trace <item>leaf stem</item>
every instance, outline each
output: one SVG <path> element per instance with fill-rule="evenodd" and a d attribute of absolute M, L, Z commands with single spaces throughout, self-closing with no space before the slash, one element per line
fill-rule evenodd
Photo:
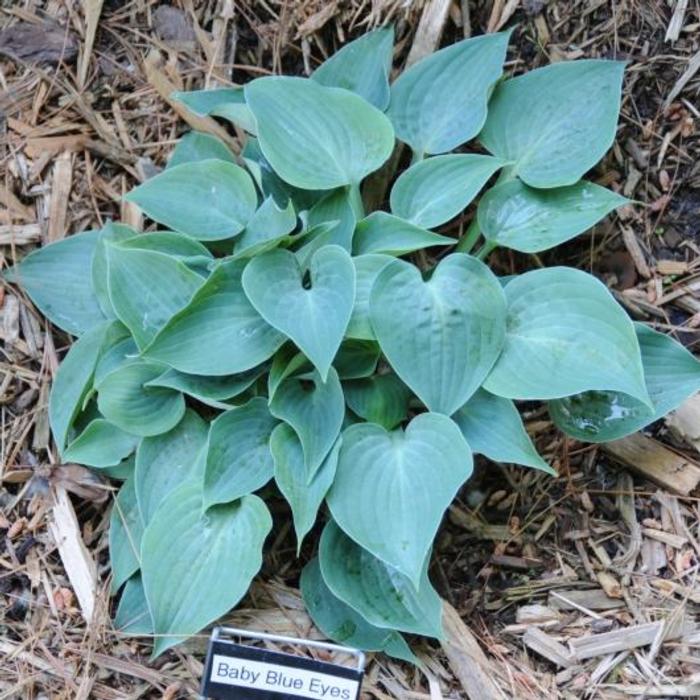
<path fill-rule="evenodd" d="M 424 153 L 420 152 L 414 150 L 413 152 L 412 150 L 412 157 L 410 165 L 413 165 L 423 160 L 424 158 Z"/>
<path fill-rule="evenodd" d="M 481 248 L 477 252 L 475 256 L 478 259 L 482 261 L 494 250 L 498 247 L 498 244 L 492 241 L 487 240 Z"/>
<path fill-rule="evenodd" d="M 470 253 L 474 247 L 481 233 L 476 214 L 474 216 L 470 223 L 466 232 L 459 240 L 456 247 L 455 252 Z"/>
<path fill-rule="evenodd" d="M 359 184 L 355 183 L 349 185 L 349 202 L 358 221 L 365 217 L 365 209 Z"/>

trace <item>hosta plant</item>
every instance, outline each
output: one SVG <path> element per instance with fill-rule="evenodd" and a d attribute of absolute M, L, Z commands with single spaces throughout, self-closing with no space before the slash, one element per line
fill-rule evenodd
<path fill-rule="evenodd" d="M 441 602 L 428 577 L 432 545 L 445 511 L 472 473 L 473 455 L 551 472 L 523 428 L 517 401 L 546 401 L 555 425 L 579 440 L 617 439 L 655 421 L 700 387 L 700 365 L 680 344 L 646 326 L 633 323 L 605 285 L 591 274 L 565 267 L 536 268 L 515 277 L 497 277 L 485 262 L 497 246 L 527 253 L 545 251 L 580 234 L 627 201 L 621 195 L 583 178 L 614 142 L 624 64 L 600 59 L 557 63 L 510 79 L 502 77 L 508 32 L 477 37 L 446 47 L 407 69 L 390 83 L 394 33 L 381 28 L 346 46 L 308 77 L 263 77 L 238 87 L 175 94 L 191 112 L 227 120 L 248 136 L 240 156 L 210 134 L 190 133 L 180 140 L 164 170 L 126 196 L 164 229 L 145 233 L 111 222 L 32 252 L 8 273 L 52 322 L 77 338 L 56 373 L 48 412 L 61 460 L 86 465 L 122 482 L 112 510 L 109 536 L 113 592 L 120 592 L 115 624 L 126 633 L 154 634 L 156 655 L 225 614 L 241 600 L 260 568 L 275 506 L 276 538 L 289 521 L 305 565 L 299 584 L 313 621 L 330 639 L 411 660 L 404 633 L 441 637 Z M 480 195 L 466 233 L 446 224 L 465 211 Z M 386 166 L 399 141 L 399 176 Z"/>

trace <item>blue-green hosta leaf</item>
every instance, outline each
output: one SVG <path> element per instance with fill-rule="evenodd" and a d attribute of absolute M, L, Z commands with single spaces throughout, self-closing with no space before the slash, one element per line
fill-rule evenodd
<path fill-rule="evenodd" d="M 103 419 L 97 418 L 89 423 L 87 427 L 69 444 L 63 454 L 64 461 L 73 462 L 92 467 L 99 468 L 115 466 L 134 451 L 140 439 L 138 436 L 132 435 Z"/>
<path fill-rule="evenodd" d="M 94 387 L 99 390 L 100 385 L 106 376 L 116 369 L 138 358 L 139 354 L 137 346 L 125 327 L 119 324 L 126 334 L 126 337 L 116 337 L 113 342 L 105 342 L 94 372 Z"/>
<path fill-rule="evenodd" d="M 156 636 L 153 653 L 154 657 L 198 631 L 233 608 L 244 595 L 262 563 L 262 545 L 272 526 L 271 516 L 262 500 L 252 495 L 230 504 L 216 506 L 204 512 L 200 484 L 189 482 L 181 485 L 164 500 L 145 530 L 142 539 L 142 580 Z"/>
<path fill-rule="evenodd" d="M 234 253 L 236 258 L 249 258 L 274 248 L 281 242 L 286 239 L 296 226 L 297 218 L 291 199 L 285 207 L 279 207 L 272 196 L 268 196 L 251 218 L 243 232 L 235 241 Z"/>
<path fill-rule="evenodd" d="M 265 372 L 265 367 L 258 367 L 243 373 L 225 376 L 207 376 L 186 374 L 173 369 L 166 370 L 163 374 L 146 384 L 150 387 L 157 386 L 170 388 L 188 395 L 209 406 L 226 410 L 231 407 L 227 401 L 241 394 L 253 384 Z"/>
<path fill-rule="evenodd" d="M 219 139 L 209 134 L 195 131 L 191 131 L 183 136 L 177 144 L 168 161 L 166 169 L 187 163 L 213 159 L 227 161 L 233 163 L 235 159 L 230 149 Z"/>
<path fill-rule="evenodd" d="M 140 545 L 143 533 L 143 525 L 136 498 L 134 478 L 130 477 L 122 485 L 113 505 L 110 516 L 109 539 L 109 547 L 112 576 L 111 588 L 113 593 L 140 568 Z"/>
<path fill-rule="evenodd" d="M 353 252 L 357 255 L 364 255 L 374 253 L 380 253 L 398 256 L 428 247 L 454 245 L 455 239 L 432 232 L 383 211 L 375 211 L 357 224 L 353 241 Z"/>
<path fill-rule="evenodd" d="M 194 296 L 189 304 L 168 322 L 145 352 L 146 356 L 165 363 L 182 372 L 211 376 L 221 376 L 248 371 L 259 365 L 272 356 L 286 338 L 266 322 L 250 303 L 241 285 L 241 274 L 246 261 L 227 261 L 220 264 Z"/>
<path fill-rule="evenodd" d="M 515 463 L 540 469 L 556 476 L 556 473 L 539 455 L 524 427 L 518 411 L 513 402 L 480 389 L 452 417 L 459 427 L 474 453 L 484 455 L 495 462 Z"/>
<path fill-rule="evenodd" d="M 200 240 L 219 240 L 232 237 L 241 232 L 255 211 L 257 204 L 257 197 L 253 182 L 245 170 L 232 163 L 221 160 L 212 159 L 186 163 L 170 168 L 146 181 L 126 195 L 126 199 L 138 205 L 149 217 L 173 230 L 181 232 Z"/>
<path fill-rule="evenodd" d="M 382 111 L 386 109 L 390 99 L 389 76 L 392 60 L 394 33 L 392 26 L 369 32 L 344 46 L 314 71 L 311 78 L 324 86 L 343 88 L 356 93 Z"/>
<path fill-rule="evenodd" d="M 282 381 L 291 376 L 302 372 L 307 373 L 312 370 L 312 366 L 308 359 L 301 353 L 297 349 L 290 341 L 279 349 L 273 358 L 267 379 L 268 398 L 271 402 Z"/>
<path fill-rule="evenodd" d="M 504 32 L 467 39 L 433 53 L 412 66 L 401 75 L 391 87 L 391 100 L 387 114 L 394 125 L 397 137 L 409 145 L 418 155 L 445 153 L 468 141 L 480 131 L 486 118 L 487 102 L 491 88 L 501 75 L 510 33 Z"/>
<path fill-rule="evenodd" d="M 107 255 L 107 244 L 122 242 L 137 235 L 137 231 L 129 226 L 108 221 L 100 231 L 99 237 L 94 249 L 91 266 L 92 285 L 100 307 L 105 317 L 113 319 L 117 318 L 109 296 L 109 277 Z"/>
<path fill-rule="evenodd" d="M 353 257 L 353 263 L 355 267 L 356 287 L 355 299 L 352 314 L 345 335 L 350 338 L 369 340 L 374 340 L 375 336 L 371 324 L 369 314 L 369 300 L 371 288 L 379 272 L 389 263 L 393 260 L 393 256 L 381 254 L 366 254 Z"/>
<path fill-rule="evenodd" d="M 602 60 L 563 61 L 532 71 L 503 83 L 497 87 L 489 104 L 488 117 L 478 140 L 494 155 L 513 164 L 513 172 L 531 187 L 548 188 L 574 184 L 581 176 L 598 162 L 614 142 L 619 111 L 624 62 Z"/>
<path fill-rule="evenodd" d="M 348 537 L 332 519 L 325 527 L 319 545 L 319 560 L 324 581 L 334 595 L 359 613 L 371 624 L 377 627 L 438 638 L 443 637 L 442 622 L 442 602 L 428 579 L 428 560 L 424 563 L 417 589 L 408 577 L 374 556 Z"/>
<path fill-rule="evenodd" d="M 49 420 L 54 440 L 62 453 L 65 447 L 71 425 L 82 408 L 83 404 L 91 389 L 94 372 L 103 345 L 116 324 L 104 320 L 99 325 L 83 334 L 72 346 L 60 365 L 51 388 L 49 400 Z"/>
<path fill-rule="evenodd" d="M 348 339 L 343 342 L 333 362 L 333 366 L 340 379 L 347 380 L 364 378 L 373 374 L 376 370 L 381 353 L 379 345 L 374 341 L 355 339 Z"/>
<path fill-rule="evenodd" d="M 149 382 L 162 374 L 163 366 L 142 360 L 133 360 L 107 374 L 99 386 L 98 397 L 98 405 L 100 412 L 107 420 L 123 430 L 132 434 L 142 436 L 152 436 L 167 432 L 179 422 L 185 411 L 185 403 L 182 394 L 167 388 L 144 386 Z"/>
<path fill-rule="evenodd" d="M 573 238 L 591 227 L 612 211 L 629 202 L 626 198 L 593 183 L 582 181 L 573 185 L 545 190 L 539 190 L 526 186 L 519 178 L 495 186 L 482 197 L 479 203 L 477 215 L 480 229 L 487 239 L 502 246 L 528 253 L 543 251 Z"/>
<path fill-rule="evenodd" d="M 302 189 L 321 190 L 359 183 L 364 177 L 381 166 L 388 158 L 394 148 L 394 136 L 391 124 L 384 114 L 357 95 L 342 89 L 325 87 L 310 79 L 272 76 L 257 79 L 245 85 L 245 97 L 257 121 L 259 142 L 263 153 L 278 175 L 287 182 Z"/>
<path fill-rule="evenodd" d="M 160 231 L 140 234 L 119 242 L 119 247 L 125 249 L 151 251 L 163 253 L 183 261 L 189 265 L 206 264 L 213 262 L 213 257 L 209 250 L 200 242 L 184 234 L 170 231 Z"/>
<path fill-rule="evenodd" d="M 153 634 L 153 626 L 147 604 L 140 573 L 136 573 L 127 581 L 121 594 L 114 620 L 114 628 L 124 634 L 137 636 Z"/>
<path fill-rule="evenodd" d="M 248 298 L 257 311 L 269 324 L 289 337 L 316 366 L 324 380 L 343 337 L 351 315 L 355 292 L 354 266 L 348 253 L 337 245 L 328 245 L 318 250 L 311 259 L 309 273 L 309 288 L 304 283 L 304 275 L 293 253 L 283 250 L 271 251 L 250 261 L 243 272 L 242 283 Z"/>
<path fill-rule="evenodd" d="M 329 222 L 337 222 L 323 237 L 326 244 L 335 244 L 340 246 L 351 253 L 353 235 L 357 220 L 350 199 L 350 188 L 339 188 L 326 196 L 314 205 L 308 213 L 308 226 L 312 227 Z"/>
<path fill-rule="evenodd" d="M 340 440 L 337 441 L 312 479 L 308 481 L 302 445 L 295 431 L 288 424 L 282 423 L 276 427 L 271 436 L 270 447 L 274 460 L 274 471 L 275 481 L 280 491 L 291 507 L 297 543 L 297 555 L 300 550 L 304 539 L 315 523 L 318 511 L 333 481 L 337 465 Z"/>
<path fill-rule="evenodd" d="M 292 200 L 294 207 L 298 212 L 310 209 L 316 201 L 325 196 L 326 192 L 322 191 L 305 190 L 296 188 L 282 180 L 272 167 L 263 154 L 257 138 L 248 138 L 244 147 L 242 154 L 246 166 L 265 197 L 272 196 L 280 207 L 286 206 Z"/>
<path fill-rule="evenodd" d="M 489 156 L 473 154 L 449 154 L 431 158 L 418 162 L 403 172 L 393 185 L 390 196 L 390 203 L 392 213 L 418 226 L 426 228 L 434 228 L 450 220 L 467 207 L 489 179 L 504 164 L 499 160 Z"/>
<path fill-rule="evenodd" d="M 419 270 L 408 262 L 397 260 L 386 266 L 377 277 L 370 293 L 370 313 L 371 323 L 382 350 L 395 371 L 431 411 L 452 415 L 477 390 L 493 366 L 503 346 L 505 335 L 506 307 L 504 293 L 497 279 L 484 264 L 472 257 L 457 253 L 443 259 L 427 282 L 423 281 Z"/>
<path fill-rule="evenodd" d="M 136 249 L 110 244 L 106 246 L 109 272 L 109 293 L 112 306 L 117 316 L 129 329 L 141 351 L 151 342 L 158 332 L 176 312 L 186 306 L 203 281 L 201 277 L 190 269 L 182 262 L 164 253 Z"/>
<path fill-rule="evenodd" d="M 627 394 L 605 391 L 592 391 L 549 402 L 549 410 L 555 424 L 566 433 L 579 440 L 591 442 L 605 442 L 618 439 L 637 431 L 667 414 L 700 389 L 700 364 L 695 357 L 676 341 L 637 322 L 635 328 L 640 346 L 646 384 L 654 410 Z"/>
<path fill-rule="evenodd" d="M 8 281 L 20 285 L 40 311 L 55 325 L 73 335 L 79 336 L 106 320 L 96 297 L 91 275 L 85 272 L 90 269 L 94 250 L 100 235 L 100 231 L 89 231 L 73 235 L 32 252 L 17 265 L 4 272 L 3 277 Z"/>
<path fill-rule="evenodd" d="M 426 413 L 416 416 L 405 429 L 388 432 L 377 425 L 365 423 L 351 426 L 343 432 L 336 477 L 327 498 L 330 509 L 336 522 L 356 542 L 387 564 L 397 569 L 418 586 L 422 575 L 425 561 L 444 513 L 460 487 L 472 473 L 472 458 L 471 451 L 456 424 L 449 418 L 441 414 Z"/>
<path fill-rule="evenodd" d="M 375 423 L 390 430 L 406 419 L 408 412 L 408 405 L 411 393 L 407 386 L 394 374 L 383 374 L 346 382 L 343 386 L 346 403 L 355 414 L 371 423 Z"/>
<path fill-rule="evenodd" d="M 331 367 L 325 384 L 321 379 L 317 371 L 307 375 L 289 377 L 281 382 L 270 401 L 270 412 L 276 417 L 292 427 L 300 439 L 304 453 L 307 483 L 311 480 L 332 448 L 340 432 L 345 411 L 342 388 L 336 370 Z"/>
<path fill-rule="evenodd" d="M 132 453 L 129 457 L 113 467 L 108 467 L 101 469 L 101 474 L 107 478 L 124 482 L 134 474 L 135 466 L 135 454 Z"/>
<path fill-rule="evenodd" d="M 278 422 L 270 412 L 266 398 L 256 397 L 241 406 L 233 408 L 219 416 L 211 423 L 208 440 L 203 496 L 205 509 L 215 504 L 232 502 L 259 489 L 273 478 L 274 466 L 269 444 L 271 434 Z"/>
<path fill-rule="evenodd" d="M 417 664 L 417 660 L 401 635 L 394 631 L 375 627 L 368 622 L 358 613 L 333 595 L 323 580 L 318 558 L 314 558 L 304 568 L 301 575 L 300 584 L 301 593 L 306 607 L 314 623 L 324 635 L 337 643 L 368 651 L 381 651 L 393 657 Z"/>
<path fill-rule="evenodd" d="M 223 118 L 239 126 L 249 133 L 256 134 L 255 120 L 246 103 L 242 86 L 234 88 L 219 88 L 184 92 L 180 91 L 172 93 L 171 97 L 182 103 L 191 111 L 200 116 L 214 116 Z"/>
<path fill-rule="evenodd" d="M 193 411 L 188 409 L 180 422 L 168 432 L 161 435 L 143 438 L 137 450 L 135 472 L 135 489 L 140 512 L 144 523 L 149 524 L 159 505 L 173 490 L 186 481 L 196 481 L 202 483 L 205 465 L 205 451 L 208 433 L 208 424 Z"/>
<path fill-rule="evenodd" d="M 508 305 L 507 335 L 503 351 L 483 387 L 496 395 L 514 399 L 543 399 L 558 398 L 594 389 L 615 390 L 629 394 L 648 403 L 639 347 L 632 322 L 602 282 L 587 273 L 567 267 L 555 267 L 527 272 L 509 282 L 505 288 Z"/>

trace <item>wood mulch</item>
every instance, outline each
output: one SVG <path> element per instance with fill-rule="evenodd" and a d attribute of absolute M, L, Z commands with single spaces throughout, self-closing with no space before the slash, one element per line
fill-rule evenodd
<path fill-rule="evenodd" d="M 631 314 L 697 349 L 700 318 L 700 9 L 697 0 L 477 0 L 305 0 L 301 1 L 159 0 L 0 0 L 0 264 L 9 265 L 33 247 L 117 218 L 143 229 L 141 213 L 120 198 L 135 184 L 160 169 L 186 125 L 216 133 L 238 148 L 237 135 L 213 120 L 188 118 L 167 100 L 170 91 L 239 83 L 270 72 L 306 73 L 343 42 L 384 21 L 395 23 L 399 64 L 464 36 L 516 25 L 507 69 L 513 73 L 563 59 L 602 57 L 629 61 L 617 143 L 591 177 L 639 202 L 572 243 L 538 257 L 497 251 L 493 261 L 502 273 L 555 262 L 590 270 L 604 279 Z M 451 509 L 437 541 L 431 576 L 446 602 L 446 639 L 442 645 L 417 640 L 415 647 L 426 668 L 419 670 L 380 656 L 371 656 L 365 688 L 368 699 L 700 697 L 700 403 L 696 398 L 650 430 L 604 447 L 580 444 L 554 431 L 545 410 L 535 407 L 526 414 L 527 427 L 560 477 L 483 461 Z M 50 380 L 70 340 L 47 324 L 18 289 L 5 286 L 0 297 L 0 698 L 183 698 L 196 696 L 206 634 L 148 663 L 148 641 L 122 637 L 111 628 L 106 530 L 112 486 L 82 467 L 58 464 L 48 430 L 47 401 Z M 262 572 L 249 595 L 227 623 L 281 634 L 316 636 L 296 589 L 299 571 L 287 522 L 280 518 Z M 457 235 L 474 213 L 470 210 L 444 230 Z"/>

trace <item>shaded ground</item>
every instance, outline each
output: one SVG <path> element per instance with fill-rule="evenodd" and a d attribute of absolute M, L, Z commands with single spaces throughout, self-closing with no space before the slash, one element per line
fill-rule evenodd
<path fill-rule="evenodd" d="M 248 2 L 183 0 L 171 3 L 106 1 L 97 25 L 98 2 L 0 0 L 0 175 L 0 253 L 8 265 L 33 246 L 118 218 L 142 226 L 139 213 L 119 199 L 126 190 L 161 166 L 185 125 L 163 98 L 173 86 L 188 89 L 239 82 L 274 70 L 304 74 L 344 41 L 383 21 L 396 23 L 398 64 L 427 32 L 418 24 L 424 8 L 448 7 L 441 43 L 505 26 L 516 26 L 507 70 L 518 71 L 560 60 L 586 56 L 629 60 L 618 141 L 591 177 L 647 205 L 628 209 L 576 241 L 541 258 L 497 251 L 494 262 L 504 272 L 557 262 L 591 270 L 605 279 L 634 318 L 648 321 L 694 348 L 698 340 L 700 233 L 700 10 L 696 1 L 668 3 L 623 0 L 439 2 L 362 1 Z M 365 689 L 375 698 L 467 698 L 473 671 L 489 674 L 507 698 L 700 697 L 698 498 L 692 484 L 698 459 L 699 411 L 691 405 L 668 425 L 663 421 L 625 451 L 581 445 L 554 432 L 545 411 L 536 408 L 526 415 L 528 428 L 560 478 L 484 462 L 453 507 L 437 541 L 432 577 L 440 592 L 477 637 L 486 657 L 471 655 L 467 632 L 450 624 L 450 642 L 442 649 L 422 641 L 415 645 L 430 675 L 380 657 L 372 658 Z M 90 698 L 193 697 L 200 675 L 204 637 L 148 663 L 148 645 L 116 635 L 109 623 L 107 544 L 109 486 L 79 467 L 57 465 L 47 429 L 46 402 L 52 374 L 69 340 L 49 327 L 15 288 L 1 292 L 0 423 L 2 431 L 0 512 L 0 698 Z M 231 620 L 238 625 L 295 635 L 313 634 L 296 589 L 300 564 L 295 560 L 287 515 L 279 509 L 272 546 L 257 584 Z M 56 522 L 63 517 L 51 494 L 68 489 L 87 557 L 96 565 L 102 588 L 92 625 L 86 625 L 57 547 Z M 624 471 L 641 469 L 651 449 L 664 487 Z M 588 658 L 587 636 L 623 630 L 619 636 L 599 640 Z M 473 215 L 469 211 L 444 229 L 456 236 Z M 86 18 L 82 6 L 97 10 Z"/>

